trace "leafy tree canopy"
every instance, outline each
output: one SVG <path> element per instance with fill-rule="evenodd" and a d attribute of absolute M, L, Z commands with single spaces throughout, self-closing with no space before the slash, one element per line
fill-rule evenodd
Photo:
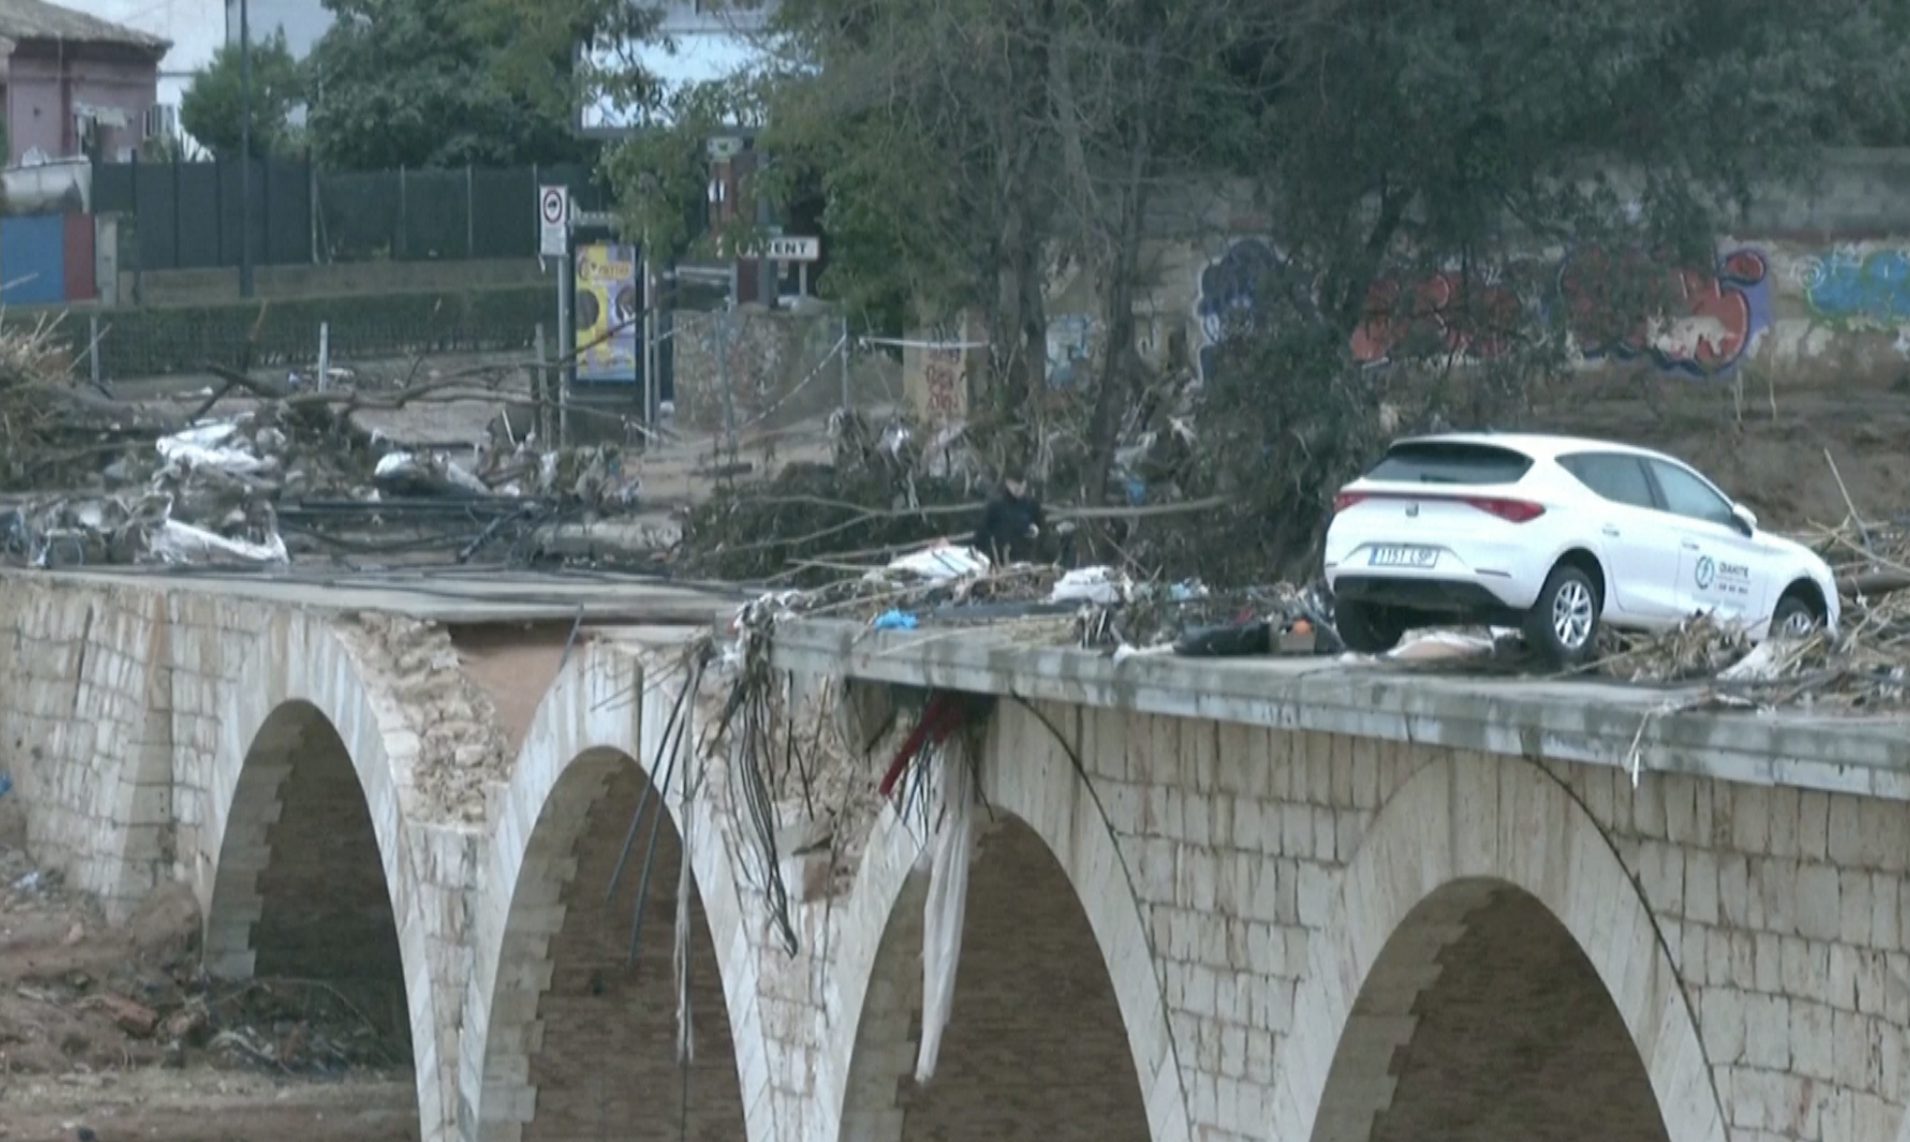
<path fill-rule="evenodd" d="M 923 320 L 966 308 L 989 319 L 996 405 L 1013 413 L 1041 382 L 1048 285 L 1061 262 L 1084 267 L 1098 287 L 1109 350 L 1093 381 L 1087 490 L 1101 492 L 1119 418 L 1148 378 L 1131 349 L 1135 306 L 1157 280 L 1159 238 L 1208 243 L 1246 218 L 1281 251 L 1207 378 L 1204 438 L 1219 482 L 1239 489 L 1281 559 L 1302 557 L 1338 482 L 1376 434 L 1377 382 L 1348 349 L 1352 333 L 1375 316 L 1376 283 L 1438 272 L 1456 283 L 1441 319 L 1508 348 L 1467 380 L 1471 391 L 1510 395 L 1563 360 L 1561 338 L 1538 304 L 1483 304 L 1514 261 L 1547 249 L 1592 245 L 1644 250 L 1635 302 L 1640 323 L 1654 303 L 1646 284 L 1672 263 L 1709 269 L 1717 230 L 1763 186 L 1809 172 L 1818 145 L 1904 135 L 1910 75 L 1899 10 L 1864 0 L 1830 0 L 1801 7 L 1772 0 L 1585 0 L 1571 5 L 1479 0 L 784 0 L 772 62 L 744 82 L 701 94 L 672 130 L 625 145 L 609 164 L 628 222 L 664 253 L 689 246 L 682 220 L 702 194 L 699 141 L 726 102 L 748 103 L 774 166 L 755 191 L 786 199 L 802 184 L 821 190 L 830 263 L 820 286 L 854 308 Z M 1451 368 L 1454 336 L 1394 346 L 1394 370 Z M 1394 299 L 1409 320 L 1419 299 L 1409 288 Z"/>
<path fill-rule="evenodd" d="M 253 40 L 250 53 L 251 150 L 254 158 L 287 153 L 299 146 L 298 134 L 289 122 L 294 108 L 304 100 L 303 71 L 291 53 L 281 30 L 269 37 Z M 219 46 L 208 66 L 196 76 L 181 98 L 180 119 L 184 131 L 217 157 L 236 157 L 241 153 L 245 100 L 240 48 L 236 43 Z"/>
<path fill-rule="evenodd" d="M 587 159 L 592 151 L 573 134 L 570 53 L 578 28 L 587 27 L 599 0 L 558 0 L 505 7 L 503 0 L 325 0 L 335 20 L 307 60 L 311 99 L 308 126 L 315 157 L 336 170 L 546 164 Z"/>

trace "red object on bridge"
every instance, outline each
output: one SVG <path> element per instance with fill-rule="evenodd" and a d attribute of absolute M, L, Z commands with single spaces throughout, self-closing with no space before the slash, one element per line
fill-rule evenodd
<path fill-rule="evenodd" d="M 878 792 L 884 799 L 888 798 L 908 766 L 927 746 L 941 744 L 959 727 L 967 711 L 967 705 L 961 694 L 938 690 L 930 698 L 919 721 L 892 760 L 879 785 Z"/>

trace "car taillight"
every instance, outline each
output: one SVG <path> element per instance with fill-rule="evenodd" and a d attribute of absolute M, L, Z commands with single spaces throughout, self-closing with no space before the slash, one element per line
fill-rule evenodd
<path fill-rule="evenodd" d="M 1333 508 L 1336 513 L 1344 511 L 1368 498 L 1364 493 L 1342 491 L 1336 494 L 1333 501 Z"/>
<path fill-rule="evenodd" d="M 1468 497 L 1464 501 L 1472 507 L 1513 523 L 1524 523 L 1535 519 L 1545 511 L 1543 506 L 1529 501 L 1513 499 Z"/>

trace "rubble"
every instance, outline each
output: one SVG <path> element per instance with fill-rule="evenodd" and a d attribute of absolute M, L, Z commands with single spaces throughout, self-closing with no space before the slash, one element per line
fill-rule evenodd
<path fill-rule="evenodd" d="M 637 506 L 639 485 L 615 445 L 553 450 L 512 432 L 507 415 L 496 416 L 485 438 L 464 449 L 406 448 L 361 426 L 351 416 L 356 407 L 393 407 L 424 398 L 420 392 L 360 397 L 349 373 L 335 373 L 324 392 L 297 375 L 281 383 L 214 369 L 225 382 L 181 416 L 159 405 L 122 401 L 69 375 L 42 328 L 0 327 L 0 443 L 8 448 L 0 513 L 0 541 L 10 562 L 33 567 L 143 564 L 272 567 L 305 555 L 371 554 L 413 556 L 437 551 L 467 562 L 487 549 L 525 558 L 536 553 L 535 536 L 556 524 L 629 512 Z M 208 415 L 233 394 L 252 401 L 246 409 Z"/>
<path fill-rule="evenodd" d="M 458 651 L 445 627 L 396 615 L 366 613 L 338 628 L 363 668 L 381 682 L 381 692 L 391 695 L 419 736 L 416 752 L 408 761 L 399 786 L 408 811 L 428 819 L 471 823 L 482 819 L 487 808 L 486 788 L 507 778 L 512 757 L 502 734 L 491 698 L 462 670 Z"/>
<path fill-rule="evenodd" d="M 199 913 L 187 885 L 161 891 L 124 929 L 109 927 L 90 898 L 67 890 L 58 875 L 34 868 L 24 850 L 24 823 L 11 817 L 0 822 L 0 970 L 0 1057 L 12 1078 L 45 1073 L 76 1080 L 121 1073 L 141 1063 L 178 1068 L 195 1063 L 282 1075 L 292 1073 L 334 1075 L 355 1069 L 388 1067 L 407 1060 L 409 1028 L 373 1026 L 358 1005 L 318 982 L 264 979 L 229 985 L 213 981 L 201 970 L 197 946 Z"/>

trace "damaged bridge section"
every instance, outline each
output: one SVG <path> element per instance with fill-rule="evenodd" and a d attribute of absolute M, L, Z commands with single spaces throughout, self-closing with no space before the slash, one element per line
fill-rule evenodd
<path fill-rule="evenodd" d="M 11 652 L 0 659 L 0 765 L 26 818 L 28 856 L 122 924 L 179 892 L 199 915 L 192 952 L 207 989 L 152 998 L 140 1031 L 185 1059 L 268 1070 L 286 1083 L 366 1034 L 410 1077 L 420 1140 L 746 1139 L 750 1142 L 1230 1142 L 1359 1142 L 1536 1135 L 1573 1142 L 1905 1142 L 1910 1016 L 1910 736 L 1895 718 L 1697 710 L 1666 689 L 1404 674 L 1337 660 L 1120 658 L 980 627 L 890 631 L 649 582 L 518 577 L 127 577 L 60 573 L 6 580 Z M 209 1003 L 239 984 L 342 996 L 353 1025 L 250 1026 Z"/>

